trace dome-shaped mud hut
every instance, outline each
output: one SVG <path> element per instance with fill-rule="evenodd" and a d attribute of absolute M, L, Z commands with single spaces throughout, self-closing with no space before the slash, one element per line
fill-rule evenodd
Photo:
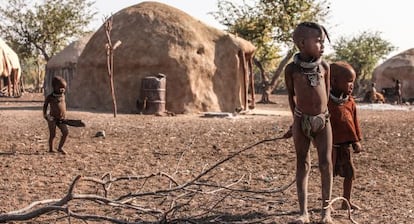
<path fill-rule="evenodd" d="M 121 10 L 112 16 L 112 22 L 111 38 L 113 43 L 119 40 L 123 43 L 114 52 L 114 83 L 118 112 L 125 113 L 137 113 L 136 103 L 141 97 L 141 80 L 146 77 L 161 74 L 165 75 L 166 81 L 166 110 L 176 113 L 190 113 L 206 111 L 215 111 L 232 112 L 237 108 L 247 108 L 247 83 L 249 67 L 255 48 L 251 43 L 247 41 L 206 25 L 180 10 L 161 3 L 151 2 L 144 2 Z M 108 112 L 112 110 L 112 100 L 109 85 L 106 50 L 105 46 L 107 40 L 103 24 L 91 38 L 79 58 L 77 68 L 77 74 L 72 81 L 72 90 L 68 96 L 68 106 L 84 109 L 91 109 Z"/>
<path fill-rule="evenodd" d="M 394 90 L 396 80 L 400 80 L 401 86 L 402 98 L 410 101 L 414 99 L 414 48 L 407 50 L 402 52 L 392 57 L 385 61 L 374 69 L 372 81 L 376 83 L 376 87 L 378 91 L 385 90 Z"/>
<path fill-rule="evenodd" d="M 52 85 L 52 78 L 55 76 L 59 76 L 63 77 L 66 81 L 68 86 L 67 87 L 67 91 L 69 92 L 72 90 L 71 85 L 72 80 L 76 73 L 76 68 L 80 54 L 81 54 L 85 46 L 91 37 L 93 33 L 89 33 L 75 41 L 70 44 L 61 51 L 52 57 L 48 62 L 46 66 L 46 71 L 44 81 L 44 91 L 45 95 L 50 94 L 53 90 Z"/>

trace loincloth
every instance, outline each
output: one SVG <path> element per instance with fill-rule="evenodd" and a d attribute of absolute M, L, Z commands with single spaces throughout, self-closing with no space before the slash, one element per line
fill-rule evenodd
<path fill-rule="evenodd" d="M 335 150 L 336 156 L 336 161 L 333 161 L 335 165 L 333 169 L 333 174 L 334 176 L 338 175 L 342 177 L 355 179 L 355 174 L 356 170 L 352 159 L 352 145 L 350 144 L 342 144 L 338 145 L 334 145 L 332 150 Z"/>
<path fill-rule="evenodd" d="M 294 113 L 294 115 L 300 118 L 301 118 L 301 127 L 303 132 L 309 139 L 313 139 L 316 135 L 318 133 L 323 130 L 326 126 L 327 122 L 329 122 L 329 112 L 327 111 L 324 113 L 319 114 L 314 116 L 312 115 L 303 114 L 299 109 L 295 108 Z"/>

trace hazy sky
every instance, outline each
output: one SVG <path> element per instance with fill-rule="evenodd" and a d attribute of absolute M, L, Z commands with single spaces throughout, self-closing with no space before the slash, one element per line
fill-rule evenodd
<path fill-rule="evenodd" d="M 413 11 L 414 1 L 402 0 L 378 1 L 380 0 L 331 0 L 331 11 L 327 24 L 323 24 L 328 28 L 328 33 L 333 41 L 343 36 L 348 37 L 352 37 L 359 34 L 364 31 L 381 32 L 381 37 L 395 45 L 398 49 L 390 54 L 390 57 L 398 53 L 414 47 L 414 13 Z M 203 0 L 199 1 L 191 0 L 152 0 L 167 4 L 177 8 L 185 12 L 209 25 L 219 28 L 223 28 L 212 16 L 207 13 L 217 11 L 217 0 Z M 104 16 L 109 16 L 127 7 L 144 1 L 139 0 L 96 0 L 95 6 L 98 13 L 93 27 L 98 28 L 102 23 Z M 328 45 L 328 53 L 330 48 Z"/>

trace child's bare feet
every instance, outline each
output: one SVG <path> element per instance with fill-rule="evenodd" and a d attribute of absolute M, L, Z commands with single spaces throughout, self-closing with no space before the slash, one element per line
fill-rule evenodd
<path fill-rule="evenodd" d="M 361 210 L 361 206 L 360 208 L 359 206 L 355 204 L 350 202 L 351 211 L 352 210 Z M 348 209 L 348 206 L 346 202 L 343 202 L 341 208 L 341 209 L 346 210 Z"/>
<path fill-rule="evenodd" d="M 325 210 L 322 213 L 322 218 L 321 223 L 326 224 L 332 224 L 334 223 L 332 218 L 331 215 L 331 209 L 329 208 Z"/>
<path fill-rule="evenodd" d="M 309 224 L 310 222 L 309 216 L 308 214 L 304 214 L 298 217 L 298 218 L 291 222 L 288 223 L 290 224 Z"/>
<path fill-rule="evenodd" d="M 59 151 L 57 152 L 59 152 L 65 155 L 66 154 L 67 154 L 62 148 L 57 150 Z"/>
<path fill-rule="evenodd" d="M 330 215 L 324 215 L 326 216 L 322 217 L 321 223 L 324 224 L 333 224 L 334 223 L 333 220 Z"/>
<path fill-rule="evenodd" d="M 49 149 L 48 153 L 49 152 L 50 153 L 54 153 L 55 151 L 53 149 Z"/>

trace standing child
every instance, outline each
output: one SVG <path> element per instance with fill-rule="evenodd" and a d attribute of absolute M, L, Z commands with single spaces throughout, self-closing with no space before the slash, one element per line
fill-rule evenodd
<path fill-rule="evenodd" d="M 376 103 L 377 101 L 378 103 L 377 98 L 376 84 L 374 81 L 371 85 L 371 94 L 370 99 L 371 103 Z"/>
<path fill-rule="evenodd" d="M 307 199 L 308 193 L 308 179 L 311 167 L 310 154 L 310 145 L 312 141 L 317 150 L 322 186 L 322 223 L 332 223 L 331 213 L 331 209 L 327 207 L 331 198 L 332 184 L 332 155 L 331 151 L 332 137 L 331 126 L 329 120 L 328 108 L 327 108 L 330 84 L 330 74 L 329 65 L 322 58 L 325 38 L 329 38 L 325 29 L 321 25 L 311 22 L 303 22 L 297 26 L 293 34 L 293 40 L 300 52 L 294 56 L 294 61 L 286 66 L 285 71 L 285 80 L 288 93 L 289 104 L 293 115 L 292 133 L 296 154 L 296 171 L 297 191 L 300 209 L 300 216 L 292 223 L 310 223 L 310 220 L 307 207 L 308 203 Z"/>
<path fill-rule="evenodd" d="M 352 158 L 352 150 L 356 153 L 360 153 L 362 149 L 360 144 L 361 138 L 361 132 L 357 116 L 356 105 L 354 100 L 351 94 L 352 94 L 356 74 L 353 68 L 348 63 L 342 62 L 337 62 L 330 65 L 331 75 L 331 85 L 332 87 L 328 106 L 331 116 L 330 118 L 332 126 L 333 138 L 333 159 L 334 175 L 338 175 L 344 177 L 343 188 L 343 197 L 349 201 L 352 209 L 361 209 L 351 201 L 351 193 L 353 182 L 355 178 L 355 169 Z M 343 210 L 347 208 L 345 200 L 342 205 Z"/>
<path fill-rule="evenodd" d="M 395 83 L 395 94 L 397 99 L 397 103 L 398 105 L 402 104 L 402 97 L 401 84 L 400 80 L 396 80 Z"/>
<path fill-rule="evenodd" d="M 58 147 L 57 151 L 63 154 L 67 153 L 62 149 L 68 135 L 68 129 L 67 125 L 62 122 L 65 118 L 66 114 L 66 105 L 65 98 L 66 82 L 62 77 L 55 76 L 52 81 L 53 92 L 46 97 L 43 108 L 43 116 L 47 121 L 50 135 L 49 136 L 49 152 L 54 152 L 54 139 L 56 135 L 56 126 L 59 128 L 62 134 Z M 47 109 L 50 104 L 50 110 L 48 115 L 47 113 Z"/>

